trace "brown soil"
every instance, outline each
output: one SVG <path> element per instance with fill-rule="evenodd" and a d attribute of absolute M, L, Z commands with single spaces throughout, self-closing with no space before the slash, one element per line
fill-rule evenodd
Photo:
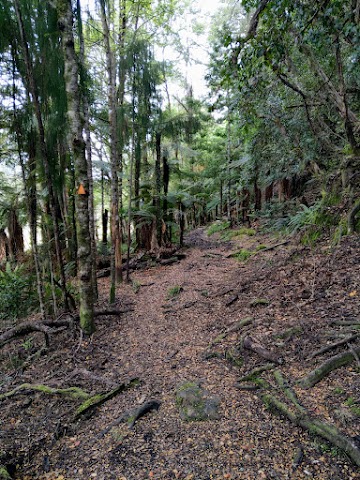
<path fill-rule="evenodd" d="M 15 479 L 107 480 L 228 479 L 360 479 L 357 468 L 339 451 L 266 408 L 257 391 L 241 391 L 236 386 L 239 378 L 267 361 L 249 350 L 241 351 L 241 366 L 230 361 L 239 348 L 240 332 L 235 331 L 222 338 L 218 336 L 242 319 L 250 316 L 254 319 L 248 333 L 283 361 L 278 370 L 292 383 L 330 356 L 348 349 L 347 344 L 311 360 L 310 353 L 338 339 L 337 335 L 352 328 L 332 325 L 335 320 L 359 320 L 360 290 L 359 236 L 346 237 L 340 246 L 330 247 L 326 242 L 314 250 L 292 242 L 269 251 L 259 252 L 244 263 L 228 255 L 244 247 L 255 252 L 257 246 L 277 244 L 277 240 L 268 236 L 242 237 L 225 243 L 199 229 L 188 235 L 185 259 L 173 265 L 152 267 L 132 274 L 133 284 L 119 285 L 117 307 L 133 307 L 133 311 L 117 316 L 97 318 L 97 332 L 89 339 L 82 338 L 78 330 L 68 330 L 51 337 L 50 351 L 23 369 L 21 364 L 42 345 L 42 334 L 31 334 L 31 340 L 19 339 L 1 349 L 2 380 L 0 384 L 0 394 L 23 383 L 44 384 L 59 388 L 78 386 L 89 392 L 102 392 L 133 377 L 140 378 L 140 384 L 106 402 L 87 417 L 73 422 L 75 408 L 82 402 L 63 396 L 26 391 L 1 402 L 0 421 L 0 456 L 16 468 Z M 293 386 L 302 404 L 316 417 L 335 425 L 345 434 L 359 441 L 360 427 L 359 417 L 360 403 L 359 363 L 335 371 L 309 391 Z M 180 419 L 176 401 L 176 389 L 186 381 L 197 381 L 207 391 L 221 399 L 219 419 L 199 422 L 186 422 Z M 104 436 L 98 435 L 126 412 L 151 399 L 160 400 L 161 407 L 141 417 L 131 430 L 125 421 L 114 426 Z M 103 305 L 108 295 L 108 278 L 99 281 Z M 304 452 L 298 466 L 292 464 L 299 448 Z M 275 387 L 272 371 L 261 375 Z"/>

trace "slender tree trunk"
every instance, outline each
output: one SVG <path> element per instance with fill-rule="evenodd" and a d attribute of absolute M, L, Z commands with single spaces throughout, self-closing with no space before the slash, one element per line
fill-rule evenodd
<path fill-rule="evenodd" d="M 230 108 L 228 105 L 227 124 L 227 174 L 228 180 L 226 201 L 227 205 L 227 219 L 230 223 L 231 221 L 231 177 L 230 179 L 231 169 L 230 165 L 231 163 L 231 115 Z"/>
<path fill-rule="evenodd" d="M 80 0 L 77 0 L 77 18 L 80 47 L 79 63 L 80 65 L 80 77 L 82 97 L 82 103 L 84 119 L 84 123 L 86 136 L 86 155 L 88 170 L 88 182 L 89 194 L 88 198 L 89 204 L 89 214 L 91 242 L 92 264 L 92 280 L 94 291 L 94 298 L 97 299 L 98 297 L 97 279 L 96 272 L 97 259 L 96 244 L 96 231 L 94 211 L 94 199 L 92 167 L 92 154 L 91 141 L 88 98 L 85 69 L 85 48 L 81 12 Z"/>
<path fill-rule="evenodd" d="M 335 41 L 335 53 L 340 89 L 339 93 L 342 98 L 343 106 L 343 114 L 345 130 L 352 152 L 355 156 L 360 154 L 360 147 L 355 137 L 354 129 L 355 125 L 351 121 L 349 113 L 349 108 L 346 90 L 345 77 L 344 79 L 343 62 L 341 52 L 340 40 L 338 36 L 336 36 Z"/>
<path fill-rule="evenodd" d="M 156 214 L 156 235 L 158 246 L 160 247 L 162 243 L 162 221 L 161 194 L 161 137 L 161 133 L 157 131 L 155 140 L 156 144 L 156 148 L 155 171 L 155 188 L 154 203 Z"/>
<path fill-rule="evenodd" d="M 121 240 L 121 233 L 119 217 L 119 182 L 118 173 L 119 169 L 118 126 L 116 108 L 117 110 L 116 83 L 116 75 L 114 53 L 111 47 L 109 24 L 109 20 L 106 13 L 106 9 L 105 0 L 100 0 L 101 14 L 101 19 L 103 30 L 106 58 L 108 82 L 108 101 L 109 113 L 110 135 L 111 184 L 111 236 L 112 240 L 111 251 L 111 277 L 110 300 L 112 304 L 115 300 L 115 295 L 116 283 L 122 279 L 122 263 Z"/>
<path fill-rule="evenodd" d="M 89 189 L 88 170 L 85 153 L 85 143 L 83 137 L 83 120 L 81 116 L 80 91 L 78 80 L 78 65 L 76 57 L 73 33 L 73 17 L 71 0 L 56 0 L 58 15 L 59 28 L 62 34 L 65 63 L 65 77 L 68 107 L 68 113 L 70 126 L 71 146 L 74 160 L 75 174 L 78 185 L 83 185 L 86 194 L 77 193 L 75 201 L 76 211 L 78 249 L 77 254 L 79 270 L 80 322 L 82 330 L 87 334 L 91 334 L 95 331 L 94 316 L 94 297 L 93 299 L 91 241 L 88 194 Z"/>
<path fill-rule="evenodd" d="M 130 171 L 128 183 L 129 183 L 128 189 L 129 193 L 128 208 L 128 219 L 127 242 L 127 268 L 126 279 L 129 283 L 130 277 L 130 258 L 131 236 L 132 207 L 132 195 L 133 173 L 136 151 L 135 140 L 136 142 L 135 123 L 135 90 L 136 62 L 135 55 L 133 58 L 133 67 L 132 90 L 132 136 L 131 143 L 130 166 Z"/>
<path fill-rule="evenodd" d="M 165 223 L 165 227 L 168 220 L 168 193 L 170 178 L 170 167 L 168 162 L 167 153 L 164 152 L 163 157 L 163 190 L 164 194 L 163 207 L 163 216 Z M 167 241 L 171 242 L 171 231 L 169 227 L 169 231 L 166 229 L 164 236 L 165 237 Z"/>

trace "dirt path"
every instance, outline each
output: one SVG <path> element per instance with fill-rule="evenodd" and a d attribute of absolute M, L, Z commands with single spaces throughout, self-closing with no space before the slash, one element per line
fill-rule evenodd
<path fill-rule="evenodd" d="M 118 294 L 120 306 L 133 306 L 134 310 L 118 318 L 109 317 L 99 322 L 98 329 L 91 341 L 73 342 L 58 347 L 51 361 L 45 359 L 27 373 L 28 380 L 36 375 L 38 382 L 63 386 L 76 385 L 97 390 L 100 386 L 69 374 L 76 368 L 86 369 L 114 384 L 137 376 L 142 384 L 102 405 L 90 419 L 83 419 L 75 425 L 69 424 L 67 414 L 73 407 L 71 402 L 61 399 L 44 402 L 44 397 L 38 396 L 22 413 L 29 417 L 28 442 L 39 438 L 31 419 L 43 416 L 47 434 L 42 433 L 45 448 L 25 461 L 23 480 L 33 478 L 76 480 L 96 478 L 100 480 L 191 479 L 195 480 L 226 479 L 341 479 L 360 478 L 353 467 L 342 457 L 297 428 L 267 410 L 256 393 L 239 391 L 236 386 L 239 376 L 264 363 L 263 359 L 250 352 L 243 352 L 241 368 L 226 360 L 238 341 L 238 333 L 229 334 L 223 341 L 211 346 L 212 341 L 227 328 L 245 317 L 254 317 L 253 335 L 286 359 L 283 371 L 296 377 L 303 368 L 304 353 L 319 325 L 316 311 L 311 318 L 306 314 L 315 307 L 301 300 L 306 288 L 294 277 L 303 275 L 304 264 L 298 266 L 299 250 L 285 246 L 258 256 L 247 263 L 240 263 L 229 255 L 230 251 L 240 247 L 253 248 L 265 241 L 276 243 L 273 239 L 243 238 L 236 246 L 208 238 L 202 229 L 189 235 L 185 259 L 173 265 L 156 267 L 132 274 L 133 285 L 121 285 Z M 196 382 L 221 400 L 219 419 L 200 422 L 186 422 L 180 419 L 176 399 L 176 390 L 185 381 Z M 141 418 L 131 430 L 125 422 L 115 426 L 103 437 L 98 435 L 124 413 L 150 399 L 161 401 L 160 409 Z M 304 338 L 300 345 L 296 339 L 274 345 L 274 333 L 295 326 L 303 328 Z M 306 406 L 317 413 L 325 414 L 320 402 L 329 402 L 329 389 L 313 389 L 318 398 Z M 351 371 L 342 373 L 342 388 L 354 389 Z M 21 414 L 24 398 L 15 401 L 14 421 Z M 304 457 L 299 466 L 293 467 L 293 460 L 300 447 Z M 291 299 L 285 287 L 284 275 L 293 282 Z M 255 306 L 254 300 L 266 297 L 270 304 Z M 108 289 L 107 280 L 102 278 L 100 288 L 104 294 Z M 290 272 L 284 266 L 297 254 Z M 313 285 L 309 275 L 313 266 L 308 264 L 307 285 Z M 349 427 L 349 434 L 355 435 L 358 428 L 356 424 Z M 207 358 L 209 351 L 216 352 L 218 357 Z M 327 302 L 333 316 L 337 315 L 334 307 Z M 318 300 L 319 313 L 323 307 Z"/>

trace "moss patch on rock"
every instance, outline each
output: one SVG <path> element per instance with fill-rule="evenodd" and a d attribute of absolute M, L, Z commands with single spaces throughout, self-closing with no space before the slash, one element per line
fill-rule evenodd
<path fill-rule="evenodd" d="M 200 387 L 200 385 L 195 382 L 184 382 L 178 389 L 176 397 L 176 402 L 179 409 L 180 415 L 181 418 L 186 421 L 201 421 L 219 419 L 219 414 L 218 409 L 220 402 L 219 398 L 211 395 Z"/>

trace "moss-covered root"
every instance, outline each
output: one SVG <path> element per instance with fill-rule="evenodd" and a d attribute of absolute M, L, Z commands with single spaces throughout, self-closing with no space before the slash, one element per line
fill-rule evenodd
<path fill-rule="evenodd" d="M 321 437 L 340 449 L 353 461 L 355 465 L 360 466 L 360 451 L 353 442 L 352 439 L 343 435 L 333 426 L 327 424 L 316 419 L 314 419 L 302 412 L 295 413 L 285 404 L 276 397 L 270 394 L 266 394 L 261 396 L 261 397 L 265 404 L 277 410 L 289 419 L 293 423 L 307 430 L 311 433 Z"/>
<path fill-rule="evenodd" d="M 53 388 L 45 385 L 24 383 L 18 386 L 11 391 L 5 393 L 0 396 L 0 402 L 15 395 L 20 392 L 28 390 L 37 391 L 47 394 L 55 395 L 57 394 L 70 396 L 71 398 L 85 400 L 91 396 L 88 393 L 77 387 L 71 387 L 63 389 Z"/>
<path fill-rule="evenodd" d="M 11 480 L 11 477 L 8 471 L 5 466 L 4 466 L 0 464 L 0 480 Z"/>
<path fill-rule="evenodd" d="M 107 401 L 111 399 L 117 395 L 129 389 L 134 387 L 140 383 L 140 380 L 137 378 L 132 378 L 129 382 L 120 384 L 112 390 L 108 392 L 102 394 L 98 394 L 87 398 L 77 409 L 75 415 L 75 420 L 87 413 L 91 410 L 101 405 Z"/>
<path fill-rule="evenodd" d="M 332 357 L 323 363 L 318 367 L 312 371 L 305 377 L 300 380 L 299 383 L 300 386 L 306 388 L 310 388 L 319 382 L 325 377 L 332 371 L 336 369 L 347 365 L 351 363 L 356 359 L 356 355 L 359 356 L 360 354 L 360 347 L 352 349 L 354 351 L 348 351 L 344 352 Z"/>

